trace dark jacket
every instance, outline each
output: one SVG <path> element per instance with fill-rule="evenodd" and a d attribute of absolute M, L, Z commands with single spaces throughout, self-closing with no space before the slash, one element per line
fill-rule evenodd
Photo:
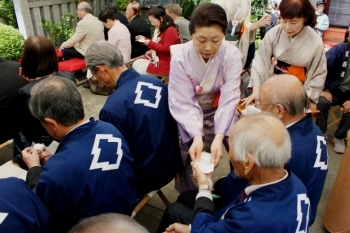
<path fill-rule="evenodd" d="M 0 114 L 0 144 L 10 139 L 19 132 L 20 117 L 19 110 L 20 98 L 19 100 L 18 90 L 27 84 L 28 82 L 23 79 L 19 76 L 19 71 L 20 63 L 13 61 L 8 61 L 0 58 Z"/>
<path fill-rule="evenodd" d="M 20 110 L 20 119 L 21 117 L 20 129 L 21 133 L 25 136 L 25 138 L 31 142 L 33 141 L 38 143 L 42 143 L 42 136 L 46 137 L 50 137 L 50 136 L 41 124 L 41 122 L 34 117 L 31 113 L 28 107 L 27 103 L 31 96 L 31 91 L 34 85 L 41 81 L 40 80 L 36 80 L 29 83 L 23 87 L 19 89 L 18 93 L 21 101 L 19 106 Z M 68 72 L 61 72 L 61 71 L 54 74 L 57 76 L 63 77 L 75 82 L 75 78 L 73 74 Z"/>
<path fill-rule="evenodd" d="M 327 75 L 325 83 L 325 89 L 328 90 L 332 90 L 338 86 L 340 84 L 336 82 L 339 80 L 343 62 L 344 61 L 347 45 L 349 43 L 342 43 L 334 46 L 329 50 L 326 52 L 327 66 Z"/>
<path fill-rule="evenodd" d="M 130 32 L 132 49 L 131 58 L 134 58 L 145 54 L 148 50 L 147 46 L 146 46 L 141 43 L 136 41 L 135 38 L 137 35 L 141 35 L 147 38 L 151 38 L 151 35 L 150 26 L 145 19 L 140 16 L 141 15 L 136 15 L 129 23 L 127 26 Z"/>

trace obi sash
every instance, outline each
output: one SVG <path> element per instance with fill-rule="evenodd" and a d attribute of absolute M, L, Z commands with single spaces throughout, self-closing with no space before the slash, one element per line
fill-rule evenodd
<path fill-rule="evenodd" d="M 307 71 L 305 67 L 296 66 L 277 60 L 277 64 L 275 64 L 274 69 L 274 73 L 277 74 L 288 74 L 292 75 L 296 77 L 303 83 L 305 82 L 306 78 L 306 73 Z M 272 59 L 274 59 L 273 57 Z"/>
<path fill-rule="evenodd" d="M 215 101 L 217 94 L 195 94 L 196 98 L 199 104 L 202 109 L 209 109 L 213 108 L 213 104 Z"/>

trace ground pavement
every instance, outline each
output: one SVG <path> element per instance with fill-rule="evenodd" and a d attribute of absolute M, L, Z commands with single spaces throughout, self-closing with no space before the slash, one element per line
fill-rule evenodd
<path fill-rule="evenodd" d="M 320 233 L 327 232 L 323 226 L 323 222 L 324 210 L 328 200 L 335 179 L 343 156 L 335 153 L 331 144 L 331 140 L 333 136 L 334 128 L 328 133 L 328 146 L 327 144 L 329 155 L 329 169 L 324 189 L 318 208 L 317 216 L 315 221 L 309 232 L 312 233 Z M 143 209 L 138 214 L 135 218 L 138 222 L 147 228 L 151 233 L 155 232 L 162 217 L 165 207 L 165 206 L 159 197 L 156 194 Z M 91 94 L 89 90 L 79 86 L 78 88 L 83 98 L 86 116 L 98 119 L 98 115 L 107 98 L 106 96 L 100 96 Z M 227 175 L 229 171 L 229 161 L 227 153 L 225 151 L 220 167 L 215 170 L 213 177 L 214 181 L 223 176 Z M 178 192 L 174 188 L 174 183 L 172 182 L 165 186 L 162 190 L 170 202 L 174 202 L 178 196 Z M 13 147 L 10 145 L 7 147 L 0 150 L 0 165 L 1 165 L 12 158 Z"/>

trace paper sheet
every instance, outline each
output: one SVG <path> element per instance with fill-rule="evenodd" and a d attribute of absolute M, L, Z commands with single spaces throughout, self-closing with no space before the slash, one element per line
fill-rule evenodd
<path fill-rule="evenodd" d="M 26 179 L 26 177 L 27 171 L 22 169 L 19 167 L 15 165 L 14 165 L 12 161 L 9 161 L 1 166 L 0 167 L 0 178 L 16 177 L 21 179 L 25 181 Z"/>

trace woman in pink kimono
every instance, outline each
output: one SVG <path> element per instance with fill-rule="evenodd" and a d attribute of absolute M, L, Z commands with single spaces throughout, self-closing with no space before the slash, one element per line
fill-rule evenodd
<path fill-rule="evenodd" d="M 241 55 L 237 48 L 225 40 L 225 34 L 227 26 L 227 19 L 224 9 L 216 4 L 208 3 L 203 3 L 196 8 L 191 17 L 190 26 L 192 41 L 183 44 L 171 46 L 171 52 L 172 56 L 170 69 L 169 90 L 169 103 L 171 114 L 178 123 L 180 134 L 182 156 L 185 167 L 179 174 L 175 182 L 176 189 L 180 192 L 192 190 L 196 190 L 197 186 L 192 175 L 191 160 L 199 160 L 202 151 L 211 153 L 213 162 L 217 167 L 222 156 L 222 144 L 228 151 L 227 138 L 237 118 L 235 111 L 240 98 L 240 75 L 242 70 Z"/>

